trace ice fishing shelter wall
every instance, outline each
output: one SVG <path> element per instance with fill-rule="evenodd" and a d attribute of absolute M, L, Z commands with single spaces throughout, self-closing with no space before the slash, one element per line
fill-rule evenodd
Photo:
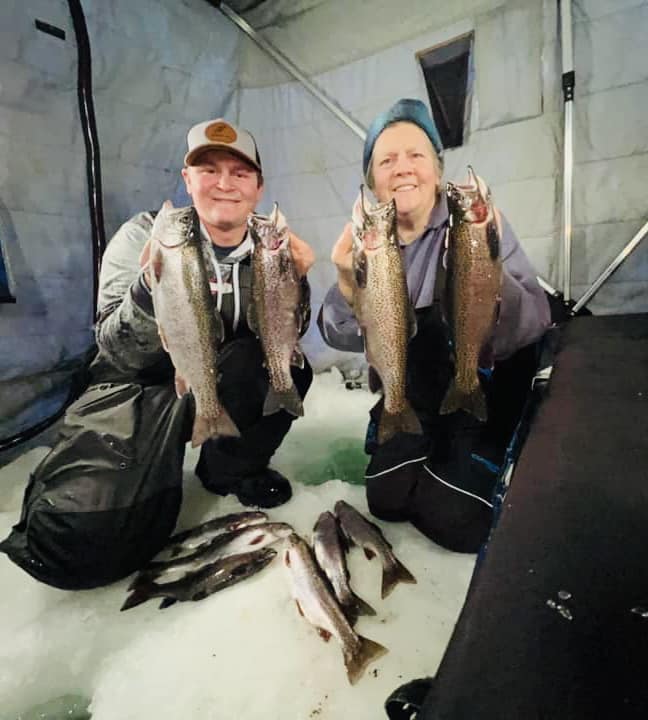
<path fill-rule="evenodd" d="M 92 243 L 86 177 L 86 156 L 77 99 L 77 45 L 67 0 L 3 0 L 0 10 L 0 232 L 16 304 L 0 304 L 0 441 L 56 411 L 67 392 L 65 364 L 82 353 L 92 340 Z M 136 211 L 159 207 L 165 198 L 176 196 L 187 128 L 198 120 L 226 113 L 236 81 L 239 32 L 203 0 L 82 0 L 91 49 L 95 113 L 101 158 L 106 238 Z M 36 30 L 37 19 L 65 31 L 65 40 Z"/>
<path fill-rule="evenodd" d="M 475 82 L 464 146 L 445 153 L 447 179 L 464 177 L 468 161 L 489 181 L 497 203 L 510 219 L 541 276 L 560 288 L 563 118 L 558 4 L 553 0 L 466 0 L 450 3 L 413 0 L 405 4 L 382 0 L 353 4 L 340 0 L 311 0 L 293 4 L 281 1 L 263 3 L 244 16 L 256 29 L 364 126 L 398 97 L 409 96 L 429 101 L 416 53 L 473 31 Z M 648 65 L 643 61 L 642 40 L 648 30 L 648 4 L 638 0 L 582 0 L 573 3 L 576 71 L 573 271 L 574 296 L 579 296 L 642 225 L 648 213 L 644 190 L 648 164 Z M 264 158 L 267 181 L 266 204 L 277 198 L 297 231 L 316 246 L 318 259 L 312 274 L 315 304 L 319 302 L 335 275 L 328 259 L 332 245 L 348 218 L 360 183 L 362 141 L 247 37 L 242 49 L 238 118 L 257 135 Z M 644 243 L 589 304 L 594 312 L 610 313 L 647 310 L 648 251 Z M 321 366 L 346 358 L 328 351 L 312 328 L 306 339 L 310 354 Z"/>

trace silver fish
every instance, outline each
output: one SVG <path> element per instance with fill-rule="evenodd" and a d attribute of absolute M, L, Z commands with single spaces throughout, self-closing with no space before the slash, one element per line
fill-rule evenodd
<path fill-rule="evenodd" d="M 128 589 L 132 589 L 145 582 L 158 582 L 167 583 L 175 581 L 220 559 L 270 545 L 287 536 L 294 530 L 287 523 L 271 522 L 251 526 L 218 536 L 192 554 L 175 560 L 163 561 L 151 561 L 134 579 Z"/>
<path fill-rule="evenodd" d="M 159 585 L 152 581 L 143 582 L 135 587 L 122 606 L 122 611 L 132 608 L 152 598 L 159 597 L 165 598 L 160 605 L 161 610 L 179 601 L 198 601 L 216 592 L 239 582 L 257 573 L 270 563 L 277 553 L 273 548 L 263 548 L 255 551 L 224 558 L 203 567 L 196 572 L 176 581 Z"/>
<path fill-rule="evenodd" d="M 156 320 L 163 347 L 169 354 L 176 371 L 176 390 L 179 397 L 191 389 L 195 398 L 196 411 L 192 435 L 192 446 L 196 447 L 210 437 L 223 436 L 240 436 L 239 430 L 219 401 L 217 386 L 217 348 L 224 335 L 222 321 L 214 309 L 204 259 L 198 216 L 193 207 L 176 208 L 167 200 L 155 218 L 150 240 L 150 273 L 151 291 Z"/>
<path fill-rule="evenodd" d="M 354 684 L 359 680 L 367 666 L 387 652 L 386 648 L 379 644 L 355 633 L 320 573 L 307 543 L 296 534 L 291 534 L 287 541 L 287 547 L 284 553 L 284 563 L 291 579 L 292 591 L 299 612 L 315 627 L 322 638 L 327 641 L 334 636 L 341 646 L 349 683 Z"/>
<path fill-rule="evenodd" d="M 399 243 L 396 230 L 396 206 L 394 201 L 372 207 L 366 203 L 362 186 L 352 216 L 353 237 L 352 256 L 354 279 L 352 306 L 364 338 L 366 358 L 369 364 L 369 387 L 374 393 L 382 384 L 384 403 L 378 427 L 378 441 L 381 445 L 399 432 L 422 434 L 421 423 L 406 397 L 407 344 L 416 332 L 416 319 L 409 299 Z"/>
<path fill-rule="evenodd" d="M 304 368 L 304 358 L 299 346 L 300 333 L 310 312 L 310 304 L 295 267 L 289 247 L 289 232 L 285 220 L 276 203 L 270 216 L 251 214 L 248 220 L 248 226 L 255 246 L 252 261 L 253 270 L 252 297 L 248 312 L 248 326 L 259 336 L 263 349 L 270 382 L 263 410 L 264 415 L 272 414 L 283 408 L 294 416 L 303 416 L 303 404 L 291 374 L 291 364 Z"/>
<path fill-rule="evenodd" d="M 367 603 L 355 594 L 349 584 L 349 575 L 344 552 L 335 516 L 327 511 L 320 515 L 314 527 L 313 534 L 313 548 L 315 557 L 319 566 L 324 572 L 330 582 L 336 597 L 348 620 L 353 625 L 359 615 L 376 615 L 375 610 Z"/>
<path fill-rule="evenodd" d="M 212 540 L 215 536 L 267 521 L 268 517 L 266 513 L 259 511 L 244 511 L 210 519 L 193 528 L 175 534 L 168 540 L 163 552 L 167 552 L 171 558 L 191 554 L 199 548 Z"/>
<path fill-rule="evenodd" d="M 416 579 L 395 556 L 389 543 L 378 526 L 369 521 L 352 506 L 344 501 L 340 500 L 335 505 L 334 510 L 343 533 L 350 545 L 357 545 L 363 549 L 368 560 L 378 555 L 383 567 L 381 597 L 384 598 L 388 596 L 399 582 L 416 584 Z"/>

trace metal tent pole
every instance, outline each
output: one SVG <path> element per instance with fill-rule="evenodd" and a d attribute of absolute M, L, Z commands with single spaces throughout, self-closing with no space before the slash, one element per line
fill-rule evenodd
<path fill-rule="evenodd" d="M 562 240 L 563 250 L 563 296 L 567 303 L 571 298 L 571 257 L 572 235 L 572 191 L 573 169 L 573 103 L 575 78 L 573 60 L 573 43 L 571 0 L 558 0 L 560 7 L 560 18 L 562 53 L 562 86 L 565 106 L 564 125 L 563 170 L 563 236 Z"/>
<path fill-rule="evenodd" d="M 617 256 L 608 267 L 594 282 L 574 306 L 573 311 L 575 313 L 585 306 L 607 279 L 629 255 L 638 245 L 648 232 L 648 223 L 647 221 L 621 252 Z"/>
<path fill-rule="evenodd" d="M 310 92 L 331 112 L 364 142 L 366 135 L 366 130 L 346 113 L 342 108 L 329 98 L 305 75 L 287 58 L 270 43 L 266 40 L 240 16 L 225 3 L 214 0 L 206 0 L 209 4 L 217 8 L 230 20 L 244 32 L 262 49 L 269 55 L 284 69 L 296 79 Z"/>

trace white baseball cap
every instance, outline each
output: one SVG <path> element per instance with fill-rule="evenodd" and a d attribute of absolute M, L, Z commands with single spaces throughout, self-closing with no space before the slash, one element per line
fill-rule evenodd
<path fill-rule="evenodd" d="M 195 124 L 189 131 L 187 137 L 188 150 L 183 161 L 186 166 L 192 165 L 200 154 L 210 149 L 224 149 L 242 157 L 261 172 L 261 162 L 256 143 L 253 137 L 248 131 L 233 125 L 221 118 Z"/>

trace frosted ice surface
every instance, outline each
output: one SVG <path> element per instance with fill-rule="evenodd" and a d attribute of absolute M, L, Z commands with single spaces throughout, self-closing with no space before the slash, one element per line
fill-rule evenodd
<path fill-rule="evenodd" d="M 0 554 L 0 585 L 3 589 L 3 620 L 0 626 L 0 718 L 10 720 L 37 704 L 68 694 L 91 698 L 92 720 L 123 720 L 197 718 L 204 720 L 300 720 L 314 717 L 323 720 L 351 717 L 361 720 L 384 717 L 383 701 L 396 686 L 410 679 L 435 673 L 461 608 L 475 559 L 440 549 L 407 524 L 379 523 L 400 559 L 417 576 L 418 585 L 400 585 L 385 601 L 380 599 L 381 567 L 354 548 L 349 559 L 352 588 L 378 611 L 376 617 L 360 617 L 357 631 L 389 648 L 389 653 L 373 664 L 354 688 L 347 681 L 341 651 L 334 639 L 326 644 L 297 612 L 279 556 L 259 575 L 197 603 L 179 603 L 161 612 L 154 600 L 126 612 L 119 612 L 129 579 L 93 591 L 65 592 L 39 584 Z M 292 523 L 298 532 L 309 537 L 318 514 L 342 498 L 367 514 L 363 487 L 336 480 L 320 482 L 338 467 L 361 481 L 363 466 L 362 444 L 368 409 L 378 399 L 361 390 L 345 391 L 337 371 L 318 375 L 305 403 L 306 416 L 297 421 L 272 464 L 293 479 L 294 496 L 288 504 L 268 512 L 271 518 Z M 205 492 L 192 473 L 199 453 L 188 448 L 185 467 L 186 491 L 178 528 L 189 527 L 209 517 L 240 509 L 235 497 L 220 498 Z M 37 448 L 1 470 L 0 534 L 4 537 L 20 515 L 19 499 L 29 472 L 45 452 Z M 352 461 L 331 463 L 329 455 L 337 453 Z M 300 479 L 321 484 L 303 485 Z"/>

